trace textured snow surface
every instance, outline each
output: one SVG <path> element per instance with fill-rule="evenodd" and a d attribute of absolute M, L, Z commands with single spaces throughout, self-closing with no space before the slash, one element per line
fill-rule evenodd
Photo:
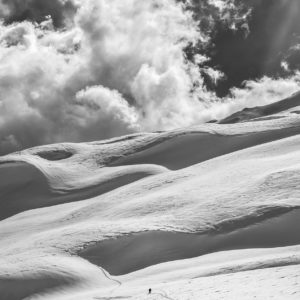
<path fill-rule="evenodd" d="M 196 234 L 217 234 L 226 240 L 226 234 L 246 232 L 258 224 L 272 224 L 273 220 L 300 208 L 300 115 L 286 111 L 283 117 L 228 125 L 222 124 L 209 124 L 167 132 L 143 133 L 104 141 L 80 144 L 58 144 L 38 147 L 0 157 L 0 300 L 31 299 L 248 299 L 300 299 L 300 245 L 294 243 L 287 245 L 284 232 L 274 227 L 283 243 L 271 248 L 250 246 L 194 257 L 163 262 L 119 276 L 113 276 L 104 269 L 77 255 L 83 250 L 115 237 L 117 243 L 130 234 L 152 231 L 181 232 Z M 133 254 L 127 264 L 135 264 L 135 251 L 140 251 L 140 245 L 131 244 Z M 152 288 L 152 293 L 148 296 L 148 288 Z"/>

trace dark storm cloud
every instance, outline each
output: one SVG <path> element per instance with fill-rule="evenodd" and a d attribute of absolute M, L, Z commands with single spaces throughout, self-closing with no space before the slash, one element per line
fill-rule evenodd
<path fill-rule="evenodd" d="M 3 17 L 7 23 L 17 22 L 26 20 L 29 21 L 40 22 L 44 20 L 46 16 L 51 16 L 54 26 L 59 27 L 65 25 L 65 18 L 70 17 L 75 13 L 76 7 L 72 0 L 0 0 L 2 10 L 0 10 L 0 17 Z"/>
<path fill-rule="evenodd" d="M 225 95 L 233 86 L 240 86 L 246 80 L 254 80 L 266 75 L 278 77 L 285 76 L 287 70 L 282 67 L 282 62 L 286 59 L 292 72 L 299 67 L 299 48 L 295 46 L 299 44 L 300 30 L 300 0 L 251 0 L 245 1 L 237 0 L 233 2 L 238 5 L 244 5 L 245 9 L 251 9 L 251 14 L 246 25 L 233 31 L 230 27 L 225 26 L 221 20 L 217 20 L 212 37 L 211 43 L 206 53 L 211 59 L 207 65 L 220 70 L 226 75 L 226 79 L 219 83 L 217 91 L 219 95 Z M 247 26 L 247 35 L 245 35 L 245 26 Z"/>
<path fill-rule="evenodd" d="M 224 32 L 228 32 L 234 35 L 239 34 L 244 40 L 249 34 L 249 27 L 248 23 L 251 16 L 252 6 L 250 5 L 246 5 L 242 2 L 234 0 L 190 0 L 189 2 L 188 8 L 193 14 L 194 19 L 197 20 L 199 29 L 205 36 L 205 38 L 195 45 L 189 45 L 186 49 L 186 57 L 191 60 L 195 54 L 200 53 L 204 54 L 208 59 L 204 66 L 200 69 L 206 86 L 211 90 L 215 90 L 217 85 L 215 80 L 206 71 L 208 67 L 211 70 L 219 71 L 219 74 L 223 74 L 218 81 L 218 83 L 223 82 L 227 75 L 223 71 L 221 66 L 216 64 L 214 57 L 216 55 L 216 51 L 220 51 L 220 56 L 224 55 L 223 51 L 216 43 L 218 40 L 219 34 L 222 38 Z M 226 58 L 226 62 L 231 63 L 231 61 L 229 62 Z"/>

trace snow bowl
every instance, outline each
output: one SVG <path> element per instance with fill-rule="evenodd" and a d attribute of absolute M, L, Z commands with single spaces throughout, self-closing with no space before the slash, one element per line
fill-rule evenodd
<path fill-rule="evenodd" d="M 46 160 L 52 161 L 56 161 L 63 160 L 69 158 L 73 156 L 73 153 L 70 151 L 63 149 L 58 149 L 60 150 L 55 150 L 41 151 L 34 154 Z"/>
<path fill-rule="evenodd" d="M 46 178 L 40 170 L 33 165 L 24 161 L 7 161 L 0 163 L 0 220 L 4 219 L 29 208 L 38 206 L 39 198 L 49 194 L 49 186 Z"/>
<path fill-rule="evenodd" d="M 113 161 L 109 166 L 118 166 L 144 164 L 151 164 L 160 165 L 172 170 L 178 170 L 220 156 L 240 150 L 273 141 L 291 136 L 299 133 L 299 127 L 295 127 L 293 128 L 285 128 L 255 132 L 241 134 L 225 135 L 219 133 L 197 132 L 191 132 L 177 135 L 145 148 L 133 154 L 127 155 Z"/>
<path fill-rule="evenodd" d="M 218 251 L 253 248 L 264 248 L 290 246 L 300 243 L 300 237 L 298 229 L 300 225 L 300 208 L 287 208 L 289 211 L 282 212 L 266 220 L 257 219 L 249 226 L 237 228 L 242 224 L 238 222 L 235 229 L 233 223 L 230 224 L 230 232 L 226 224 L 224 230 L 206 233 L 187 233 L 156 231 L 150 231 L 132 234 L 113 239 L 103 241 L 99 243 L 91 245 L 80 251 L 78 255 L 94 264 L 102 267 L 108 271 L 111 275 L 122 275 L 157 264 L 169 261 L 183 259 L 191 258 Z"/>

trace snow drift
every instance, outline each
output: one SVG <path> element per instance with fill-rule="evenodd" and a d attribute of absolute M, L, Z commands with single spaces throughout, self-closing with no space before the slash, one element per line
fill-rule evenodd
<path fill-rule="evenodd" d="M 0 230 L 0 293 L 7 300 L 30 299 L 68 299 L 123 298 L 144 299 L 150 285 L 153 290 L 153 298 L 208 299 L 219 293 L 221 299 L 244 298 L 258 296 L 296 299 L 300 296 L 299 278 L 300 248 L 297 230 L 299 225 L 300 173 L 300 117 L 290 108 L 279 118 L 271 118 L 234 124 L 210 124 L 164 132 L 135 134 L 104 141 L 76 144 L 68 143 L 42 146 L 7 155 L 0 158 L 0 209 L 1 213 Z M 254 284 L 259 279 L 260 285 Z"/>

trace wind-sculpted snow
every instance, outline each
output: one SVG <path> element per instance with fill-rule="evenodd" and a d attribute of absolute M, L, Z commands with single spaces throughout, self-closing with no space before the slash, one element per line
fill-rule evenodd
<path fill-rule="evenodd" d="M 47 290 L 57 290 L 55 289 L 66 290 L 76 287 L 83 287 L 88 288 L 94 283 L 96 283 L 103 288 L 114 286 L 117 284 L 110 280 L 105 271 L 99 272 L 99 268 L 80 260 L 68 257 L 51 257 L 47 258 L 43 257 L 30 257 L 24 256 L 23 260 L 19 265 L 22 269 L 22 273 L 12 265 L 3 264 L 2 260 L 2 273 L 0 277 L 0 292 L 2 299 L 8 299 L 15 300 L 31 298 L 30 296 L 36 294 L 42 294 L 47 292 Z M 5 271 L 9 272 L 10 276 L 5 276 Z"/>
<path fill-rule="evenodd" d="M 0 219 L 6 218 L 23 211 L 30 209 L 54 205 L 67 202 L 82 200 L 108 192 L 114 189 L 145 177 L 165 172 L 167 169 L 163 167 L 154 165 L 142 165 L 134 166 L 109 168 L 93 167 L 88 164 L 84 165 L 76 162 L 68 166 L 51 163 L 46 163 L 35 157 L 28 157 L 20 155 L 20 157 L 13 157 L 6 162 L 5 158 L 0 165 L 0 176 L 4 178 L 0 184 L 1 199 L 0 204 Z M 57 154 L 56 149 L 52 153 Z M 50 154 L 51 158 L 54 155 Z"/>
<path fill-rule="evenodd" d="M 77 144 L 68 143 L 42 146 L 0 157 L 0 266 L 0 294 L 5 300 L 34 299 L 145 299 L 240 299 L 263 295 L 264 299 L 275 295 L 278 299 L 298 299 L 300 295 L 299 277 L 300 251 L 297 230 L 299 226 L 300 190 L 300 115 L 287 113 L 283 118 L 229 125 L 209 124 L 167 132 L 143 133 L 97 142 Z M 103 263 L 103 258 L 107 264 L 119 262 L 116 267 L 126 266 L 119 276 L 111 276 L 109 266 Z M 257 277 L 262 285 L 257 291 L 253 279 Z M 82 253 L 95 248 L 95 253 L 85 257 Z M 249 296 L 244 290 L 249 279 Z M 149 287 L 153 289 L 153 295 L 146 296 Z M 276 294 L 265 294 L 266 289 Z M 277 289 L 271 289 L 275 282 Z M 241 284 L 231 285 L 240 280 Z"/>
<path fill-rule="evenodd" d="M 244 221 L 231 219 L 230 226 L 224 222 L 226 224 L 219 224 L 217 230 L 212 230 L 206 233 L 179 233 L 159 231 L 148 231 L 102 242 L 87 247 L 78 253 L 79 255 L 87 260 L 108 270 L 110 274 L 117 275 L 121 275 L 145 268 L 146 267 L 167 261 L 184 259 L 224 250 L 255 248 L 282 247 L 285 246 L 296 245 L 300 243 L 300 236 L 298 230 L 300 223 L 300 206 L 298 209 L 286 207 L 282 207 L 273 209 L 254 219 L 250 216 L 244 217 Z"/>

